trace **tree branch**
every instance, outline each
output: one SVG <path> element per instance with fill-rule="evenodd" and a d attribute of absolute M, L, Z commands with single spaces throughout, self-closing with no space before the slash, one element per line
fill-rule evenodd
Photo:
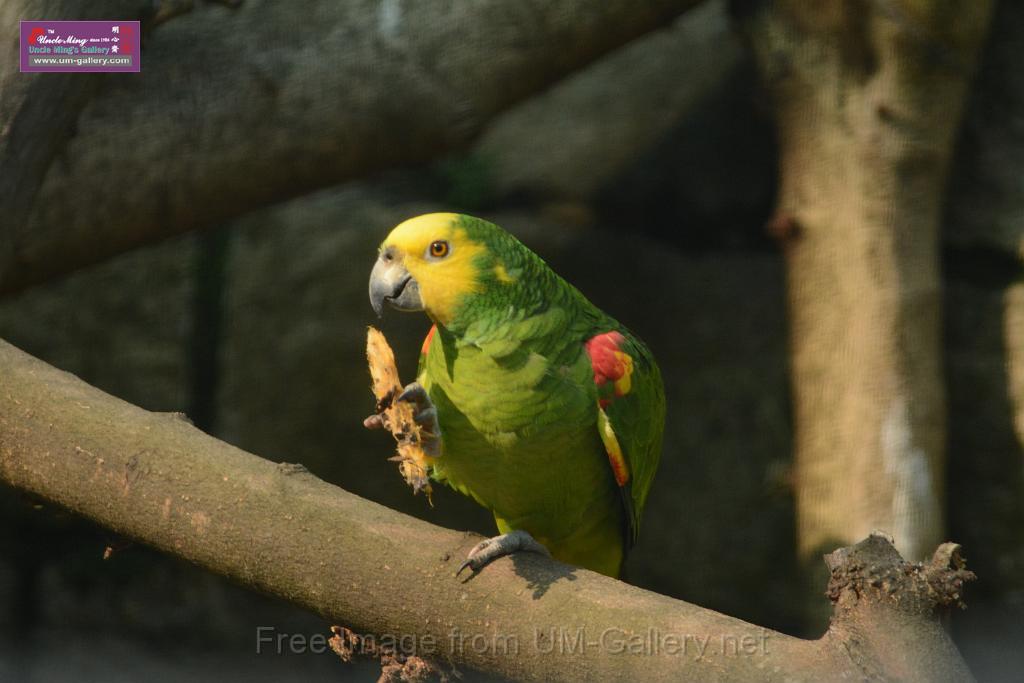
<path fill-rule="evenodd" d="M 62 164 L 49 169 L 29 221 L 0 226 L 8 252 L 0 255 L 0 293 L 9 292 L 172 234 L 217 225 L 245 211 L 382 169 L 424 161 L 468 142 L 499 112 L 641 34 L 664 25 L 701 0 L 616 1 L 596 4 L 580 0 L 520 4 L 497 0 L 445 3 L 407 3 L 373 0 L 309 2 L 298 13 L 292 4 L 251 1 L 232 11 L 202 6 L 162 28 L 145 51 L 142 76 L 122 79 L 84 110 Z"/>
<path fill-rule="evenodd" d="M 844 578 L 832 592 L 840 608 L 830 631 L 819 641 L 800 640 L 529 553 L 500 560 L 467 581 L 455 579 L 453 570 L 478 538 L 413 519 L 326 484 L 298 466 L 272 463 L 205 435 L 177 416 L 147 412 L 110 396 L 0 341 L 0 480 L 65 507 L 115 531 L 255 588 L 284 598 L 363 633 L 416 636 L 421 652 L 458 667 L 491 671 L 515 680 L 575 681 L 582 680 L 819 681 L 872 672 L 915 680 L 969 680 L 969 674 L 935 617 L 936 607 L 947 600 L 925 590 L 945 570 L 904 563 L 887 543 L 874 538 L 846 552 L 850 559 L 833 555 L 833 574 Z M 896 639 L 912 648 L 886 648 Z M 876 586 L 881 571 L 888 578 Z"/>

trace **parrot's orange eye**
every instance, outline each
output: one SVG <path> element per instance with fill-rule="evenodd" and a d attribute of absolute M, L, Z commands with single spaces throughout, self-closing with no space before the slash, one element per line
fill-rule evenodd
<path fill-rule="evenodd" d="M 443 258 L 449 254 L 450 250 L 450 246 L 448 242 L 443 240 L 436 240 L 431 243 L 428 250 L 429 255 L 433 258 L 438 259 Z"/>

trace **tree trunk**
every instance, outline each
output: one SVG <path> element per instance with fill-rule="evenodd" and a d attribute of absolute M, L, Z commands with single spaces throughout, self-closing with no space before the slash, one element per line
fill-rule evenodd
<path fill-rule="evenodd" d="M 791 323 L 791 368 L 795 410 L 795 475 L 799 553 L 806 562 L 836 544 L 848 544 L 875 529 L 887 530 L 904 556 L 918 560 L 943 537 L 945 410 L 940 341 L 939 227 L 949 161 L 968 86 L 988 23 L 992 2 L 941 0 L 834 0 L 812 3 L 798 0 L 755 3 L 744 21 L 773 104 L 779 138 L 781 183 L 776 214 L 769 227 L 785 249 Z"/>
<path fill-rule="evenodd" d="M 203 434 L 179 416 L 147 412 L 105 394 L 0 341 L 0 481 L 53 502 L 118 532 L 252 587 L 287 599 L 363 634 L 413 637 L 418 655 L 469 669 L 490 671 L 514 680 L 805 681 L 875 678 L 930 681 L 970 681 L 967 668 L 937 620 L 940 606 L 959 603 L 963 582 L 972 577 L 962 567 L 951 543 L 942 547 L 928 566 L 905 563 L 885 539 L 877 536 L 831 555 L 829 593 L 837 607 L 831 628 L 819 641 L 800 640 L 529 553 L 499 560 L 468 580 L 454 577 L 455 569 L 479 537 L 435 527 L 359 498 L 315 478 L 300 466 L 268 462 Z"/>

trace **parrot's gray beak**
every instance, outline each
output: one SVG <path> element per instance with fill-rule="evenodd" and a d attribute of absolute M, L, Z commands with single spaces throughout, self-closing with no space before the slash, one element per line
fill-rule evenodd
<path fill-rule="evenodd" d="M 401 261 L 391 249 L 385 249 L 381 253 L 372 270 L 369 282 L 369 295 L 371 304 L 378 317 L 382 317 L 385 303 L 400 311 L 422 311 L 423 307 L 417 282 L 406 269 Z"/>

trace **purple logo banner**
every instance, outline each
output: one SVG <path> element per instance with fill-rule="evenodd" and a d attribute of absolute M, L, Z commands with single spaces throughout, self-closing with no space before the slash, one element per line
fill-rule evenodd
<path fill-rule="evenodd" d="M 20 71 L 25 72 L 139 72 L 141 64 L 140 57 L 140 21 L 20 21 Z"/>

